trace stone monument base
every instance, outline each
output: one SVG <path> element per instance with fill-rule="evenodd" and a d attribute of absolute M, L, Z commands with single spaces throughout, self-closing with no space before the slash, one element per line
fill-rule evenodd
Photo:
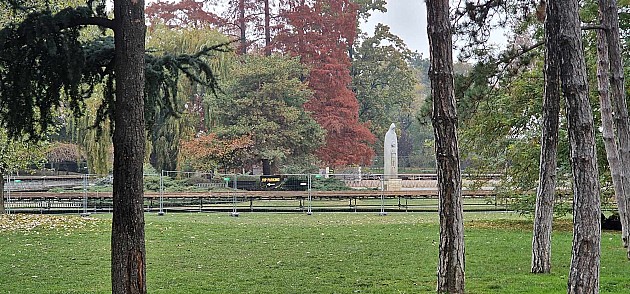
<path fill-rule="evenodd" d="M 387 191 L 400 191 L 402 188 L 402 179 L 388 179 L 383 182 L 384 187 L 384 190 Z"/>

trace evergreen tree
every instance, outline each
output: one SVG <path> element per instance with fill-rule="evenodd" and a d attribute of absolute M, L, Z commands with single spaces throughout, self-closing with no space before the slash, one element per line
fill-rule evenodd
<path fill-rule="evenodd" d="M 0 31 L 0 122 L 7 129 L 10 137 L 15 138 L 26 135 L 33 140 L 41 139 L 45 133 L 56 121 L 55 113 L 63 104 L 79 116 L 84 108 L 83 100 L 92 94 L 97 84 L 104 83 L 103 103 L 98 110 L 97 125 L 109 118 L 113 126 L 114 170 L 112 241 L 112 293 L 146 293 L 146 265 L 144 241 L 143 192 L 143 165 L 145 149 L 145 131 L 156 119 L 151 111 L 159 104 L 175 113 L 172 103 L 180 71 L 193 80 L 217 87 L 211 68 L 198 58 L 217 48 L 207 48 L 196 54 L 190 55 L 154 57 L 145 56 L 145 25 L 143 0 L 114 0 L 114 19 L 106 18 L 104 1 L 87 0 L 87 6 L 64 9 L 54 14 L 50 9 L 31 8 L 22 0 L 4 0 L 17 10 L 28 12 L 26 18 L 6 23 Z M 107 37 L 85 40 L 81 38 L 81 30 L 92 25 L 113 31 L 115 38 Z"/>
<path fill-rule="evenodd" d="M 248 159 L 249 165 L 258 164 L 267 160 L 271 165 L 267 168 L 276 167 L 284 163 L 290 158 L 296 159 L 305 158 L 322 144 L 324 133 L 322 129 L 312 117 L 310 113 L 304 110 L 303 105 L 312 95 L 306 84 L 299 79 L 308 73 L 306 69 L 296 58 L 287 58 L 276 56 L 263 57 L 259 56 L 247 56 L 231 72 L 231 79 L 225 83 L 224 91 L 218 104 L 218 117 L 224 127 L 218 130 L 220 137 L 233 138 L 246 137 L 251 138 L 252 142 Z M 277 170 L 266 170 L 265 174 L 279 171 L 275 168 Z"/>

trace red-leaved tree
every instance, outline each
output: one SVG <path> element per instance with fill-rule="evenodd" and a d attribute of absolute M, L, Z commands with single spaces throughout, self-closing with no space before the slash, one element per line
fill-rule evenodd
<path fill-rule="evenodd" d="M 191 0 L 182 0 L 177 2 L 159 1 L 148 5 L 145 9 L 146 18 L 151 22 L 160 21 L 171 27 L 175 26 L 182 27 L 197 27 L 216 26 L 220 25 L 224 22 L 221 17 L 212 12 L 211 5 L 205 1 Z"/>
<path fill-rule="evenodd" d="M 207 0 L 183 0 L 177 1 L 159 0 L 147 6 L 145 10 L 147 18 L 151 23 L 162 22 L 171 27 L 210 27 L 214 28 L 238 41 L 238 47 L 236 51 L 239 54 L 245 54 L 252 51 L 264 51 L 266 55 L 270 55 L 271 51 L 268 45 L 274 24 L 273 3 L 268 0 L 235 0 L 231 1 Z"/>
<path fill-rule="evenodd" d="M 349 87 L 351 81 L 350 70 L 351 64 L 348 51 L 357 34 L 356 28 L 358 7 L 352 0 L 325 0 L 321 1 L 303 0 L 289 0 L 281 7 L 280 14 L 283 24 L 273 42 L 277 50 L 301 57 L 301 61 L 310 67 L 311 71 L 307 79 L 310 87 L 314 92 L 314 97 L 304 105 L 307 111 L 311 111 L 315 119 L 327 132 L 325 145 L 317 151 L 317 156 L 331 167 L 356 164 L 368 164 L 375 154 L 370 145 L 376 139 L 365 125 L 359 122 L 358 115 L 359 106 L 356 97 Z"/>

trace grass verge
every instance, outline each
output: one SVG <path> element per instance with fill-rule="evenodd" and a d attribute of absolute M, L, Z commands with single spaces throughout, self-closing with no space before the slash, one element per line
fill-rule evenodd
<path fill-rule="evenodd" d="M 237 219 L 224 213 L 170 213 L 164 216 L 146 215 L 147 276 L 149 293 L 431 293 L 435 290 L 438 243 L 438 221 L 436 213 L 391 213 L 386 216 L 357 213 L 316 213 L 311 216 L 299 214 L 242 213 Z M 2 293 L 110 293 L 109 267 L 110 215 L 97 215 L 89 219 L 66 216 L 9 215 L 0 217 L 0 282 Z M 531 220 L 507 213 L 466 213 L 466 293 L 566 293 L 566 280 L 570 261 L 572 233 L 570 219 L 556 220 L 553 238 L 553 267 L 551 275 L 534 275 L 529 273 L 531 244 Z M 629 293 L 630 289 L 627 273 L 630 269 L 617 232 L 603 232 L 602 244 L 601 293 Z"/>

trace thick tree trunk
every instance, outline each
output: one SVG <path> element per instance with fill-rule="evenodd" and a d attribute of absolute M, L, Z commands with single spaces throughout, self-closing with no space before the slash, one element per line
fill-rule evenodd
<path fill-rule="evenodd" d="M 449 14 L 449 0 L 427 0 L 427 17 L 431 65 L 429 72 L 433 105 L 432 121 L 434 129 L 438 180 L 439 198 L 440 236 L 437 293 L 464 293 L 465 271 L 463 217 L 461 193 L 461 177 L 456 127 L 457 121 L 456 104 L 454 96 L 452 53 L 452 35 Z"/>
<path fill-rule="evenodd" d="M 112 293 L 146 293 L 146 282 L 143 204 L 143 163 L 145 151 L 144 92 L 145 42 L 144 0 L 115 0 L 114 5 L 115 20 L 118 24 L 115 33 L 116 55 L 115 72 L 116 76 L 115 128 L 113 136 L 114 151 L 113 184 L 113 213 L 111 248 Z"/>
<path fill-rule="evenodd" d="M 5 205 L 4 196 L 5 198 L 4 191 L 4 185 L 5 183 L 4 174 L 0 172 L 0 215 L 5 214 L 6 210 L 5 209 Z"/>
<path fill-rule="evenodd" d="M 616 0 L 599 0 L 599 11 L 602 24 L 605 27 L 606 39 L 608 47 L 608 58 L 610 61 L 610 75 L 611 99 L 614 116 L 614 126 L 617 132 L 617 144 L 622 170 L 620 171 L 624 194 L 622 194 L 617 198 L 620 217 L 622 224 L 622 241 L 626 248 L 630 242 L 629 237 L 630 231 L 627 227 L 630 223 L 630 212 L 627 211 L 630 204 L 630 125 L 627 105 L 625 95 L 623 61 L 621 55 L 620 35 L 619 28 L 618 9 Z M 630 259 L 630 246 L 627 257 Z"/>
<path fill-rule="evenodd" d="M 537 192 L 532 247 L 532 256 L 531 273 L 549 273 L 551 269 L 551 238 L 554 202 L 556 189 L 557 152 L 560 104 L 560 85 L 559 58 L 557 48 L 558 25 L 557 10 L 552 8 L 553 2 L 547 5 L 547 16 L 545 22 L 546 53 L 545 60 L 545 85 L 543 107 L 543 127 L 540 159 L 539 182 Z"/>
<path fill-rule="evenodd" d="M 616 201 L 617 201 L 619 214 L 622 227 L 622 244 L 627 247 L 627 237 L 628 221 L 624 181 L 625 181 L 623 167 L 620 159 L 618 146 L 615 140 L 613 122 L 613 115 L 610 96 L 609 71 L 610 66 L 607 37 L 604 31 L 598 29 L 597 34 L 597 41 L 598 63 L 597 72 L 601 119 L 602 123 L 602 134 L 608 162 L 611 174 Z"/>
<path fill-rule="evenodd" d="M 574 195 L 573 206 L 573 236 L 572 257 L 568 282 L 568 293 L 598 293 L 599 283 L 601 226 L 600 209 L 600 196 L 595 146 L 593 117 L 588 97 L 588 88 L 584 55 L 581 36 L 581 25 L 578 14 L 579 4 L 577 0 L 551 0 L 557 9 L 560 23 L 559 30 L 559 46 L 561 61 L 561 71 L 562 91 L 566 100 L 569 135 L 569 139 L 571 147 L 571 162 L 573 174 L 573 191 Z"/>

